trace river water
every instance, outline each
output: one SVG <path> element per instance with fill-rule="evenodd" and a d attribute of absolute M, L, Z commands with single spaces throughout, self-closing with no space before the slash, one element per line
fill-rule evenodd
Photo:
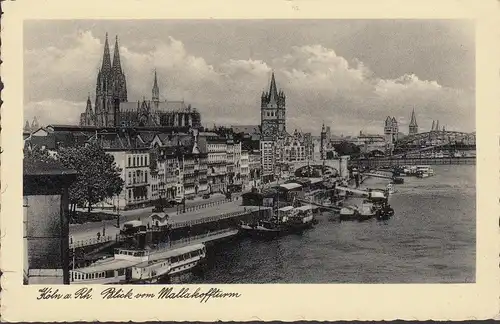
<path fill-rule="evenodd" d="M 369 221 L 365 222 L 338 222 L 330 220 L 327 212 L 318 216 L 319 223 L 315 228 L 300 235 L 291 235 L 273 240 L 261 241 L 249 238 L 236 239 L 209 249 L 206 269 L 200 274 L 190 275 L 188 283 L 391 283 L 468 283 L 475 282 L 476 227 L 475 166 L 434 166 L 435 176 L 424 179 L 407 177 L 404 184 L 395 186 L 397 191 L 391 196 L 390 203 L 396 211 L 394 217 L 386 222 Z M 365 181 L 365 186 L 382 189 L 387 184 L 386 180 L 370 178 Z"/>

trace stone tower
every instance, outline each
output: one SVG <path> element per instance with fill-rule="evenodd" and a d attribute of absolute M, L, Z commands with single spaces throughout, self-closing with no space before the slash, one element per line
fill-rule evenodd
<path fill-rule="evenodd" d="M 410 124 L 409 125 L 409 135 L 414 135 L 418 133 L 418 126 L 415 115 L 414 108 L 412 111 Z"/>
<path fill-rule="evenodd" d="M 391 143 L 393 143 L 398 140 L 399 127 L 398 124 L 397 120 L 393 117 L 388 116 L 385 121 L 384 128 L 384 133 L 386 140 L 386 142 Z"/>
<path fill-rule="evenodd" d="M 107 32 L 106 37 L 102 62 L 102 65 L 98 73 L 96 88 L 95 115 L 95 125 L 102 127 L 111 127 L 119 124 L 120 106 L 120 102 L 127 102 L 127 91 L 125 75 L 122 70 L 119 51 L 118 38 L 116 36 L 113 61 L 111 62 Z"/>
<path fill-rule="evenodd" d="M 275 138 L 283 138 L 286 133 L 286 98 L 283 91 L 278 91 L 276 84 L 274 72 L 272 74 L 269 92 L 263 92 L 261 98 L 261 123 L 262 135 L 264 139 L 271 140 Z"/>
<path fill-rule="evenodd" d="M 95 125 L 96 120 L 95 117 L 94 112 L 92 108 L 92 102 L 91 104 L 90 93 L 87 100 L 86 108 L 85 112 L 81 114 L 80 125 L 83 126 L 90 126 Z"/>

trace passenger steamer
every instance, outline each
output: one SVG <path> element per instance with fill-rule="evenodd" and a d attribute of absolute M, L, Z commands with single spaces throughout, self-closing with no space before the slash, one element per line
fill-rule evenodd
<path fill-rule="evenodd" d="M 139 284 L 148 283 L 155 283 L 164 278 L 171 278 L 191 270 L 200 265 L 201 265 L 206 256 L 206 248 L 204 244 L 198 244 L 181 248 L 170 251 L 170 254 L 163 259 L 158 261 L 148 261 L 132 267 L 126 271 L 126 281 L 129 283 L 135 283 Z"/>
<path fill-rule="evenodd" d="M 113 257 L 98 261 L 92 265 L 87 267 L 75 269 L 70 271 L 70 284 L 113 284 L 128 283 L 134 281 L 145 281 L 149 280 L 152 282 L 163 276 L 169 276 L 192 269 L 204 259 L 206 255 L 206 250 L 203 244 L 189 246 L 174 249 L 170 248 L 162 248 L 154 250 L 138 250 L 116 249 Z"/>

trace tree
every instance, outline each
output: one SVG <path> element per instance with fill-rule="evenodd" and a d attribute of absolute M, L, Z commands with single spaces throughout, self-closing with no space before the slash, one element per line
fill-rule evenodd
<path fill-rule="evenodd" d="M 88 204 L 88 212 L 90 213 L 92 205 L 117 195 L 123 190 L 124 182 L 120 176 L 121 169 L 117 167 L 113 157 L 105 152 L 101 147 L 95 144 L 85 146 L 64 148 L 59 152 L 58 157 L 63 165 L 78 172 L 77 180 L 72 185 L 69 190 L 70 194 L 70 202 L 73 208 L 78 204 Z"/>

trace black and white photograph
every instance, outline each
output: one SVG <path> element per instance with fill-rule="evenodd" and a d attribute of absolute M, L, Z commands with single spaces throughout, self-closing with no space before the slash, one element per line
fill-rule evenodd
<path fill-rule="evenodd" d="M 476 283 L 476 189 L 475 26 L 473 20 L 335 19 L 275 20 L 88 20 L 26 20 L 23 24 L 24 103 L 23 108 L 24 284 L 180 284 L 355 283 Z"/>

